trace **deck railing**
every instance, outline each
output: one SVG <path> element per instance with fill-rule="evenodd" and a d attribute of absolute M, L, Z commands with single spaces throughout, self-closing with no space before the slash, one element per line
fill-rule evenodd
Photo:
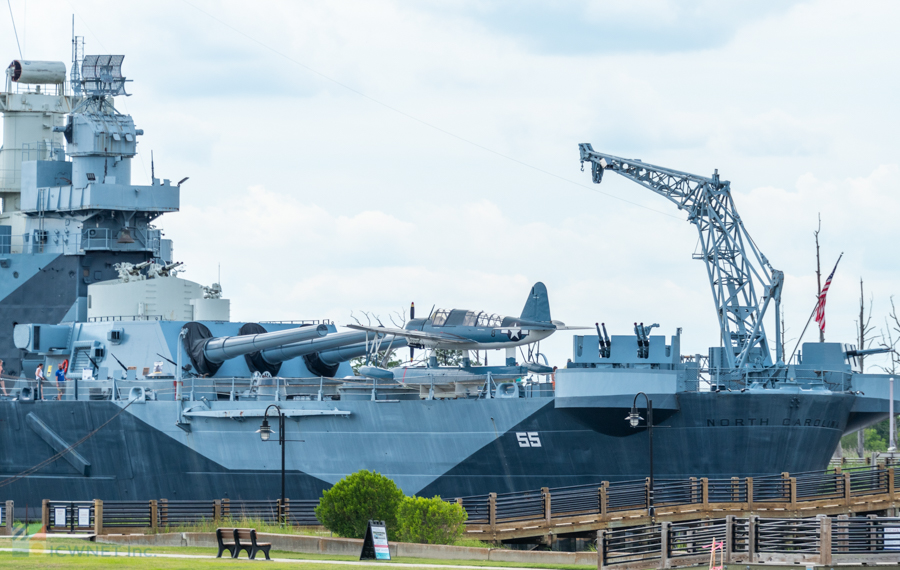
<path fill-rule="evenodd" d="M 830 517 L 798 518 L 793 519 L 727 516 L 723 518 L 680 523 L 666 522 L 638 527 L 600 531 L 598 543 L 599 568 L 669 568 L 673 566 L 703 565 L 711 560 L 711 545 L 716 544 L 715 565 L 773 562 L 783 564 L 829 565 L 844 563 L 863 563 L 896 562 L 900 555 L 900 518 L 884 517 Z"/>

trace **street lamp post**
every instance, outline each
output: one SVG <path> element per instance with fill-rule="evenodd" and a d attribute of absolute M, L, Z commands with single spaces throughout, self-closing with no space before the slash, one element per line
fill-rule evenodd
<path fill-rule="evenodd" d="M 269 425 L 267 419 L 268 410 L 274 407 L 278 413 L 278 419 L 279 444 L 281 448 L 281 499 L 279 509 L 279 520 L 281 524 L 286 524 L 285 517 L 285 504 L 286 500 L 285 491 L 285 416 L 278 405 L 272 404 L 265 409 L 263 421 L 257 433 L 259 433 L 262 441 L 269 441 L 273 429 Z"/>
<path fill-rule="evenodd" d="M 650 490 L 648 500 L 648 507 L 652 508 L 653 500 L 654 479 L 653 458 L 653 421 L 652 400 L 643 392 L 638 392 L 634 398 L 633 404 L 630 414 L 625 418 L 632 428 L 637 428 L 641 419 L 636 407 L 638 396 L 644 396 L 647 403 L 647 422 L 649 445 L 649 484 Z"/>

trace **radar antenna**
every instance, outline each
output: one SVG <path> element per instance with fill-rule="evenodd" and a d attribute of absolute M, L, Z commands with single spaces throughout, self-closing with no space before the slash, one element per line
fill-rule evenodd
<path fill-rule="evenodd" d="M 85 55 L 81 64 L 82 88 L 87 96 L 94 98 L 114 97 L 121 95 L 129 96 L 124 90 L 127 81 L 120 71 L 125 55 Z"/>
<path fill-rule="evenodd" d="M 70 71 L 70 82 L 75 96 L 80 97 L 82 92 L 81 73 L 81 63 L 84 58 L 84 36 L 75 36 L 75 23 L 73 14 L 72 19 L 72 63 Z"/>
<path fill-rule="evenodd" d="M 720 180 L 717 169 L 712 177 L 708 178 L 648 164 L 636 159 L 626 159 L 596 152 L 587 143 L 579 145 L 582 167 L 585 162 L 591 162 L 593 181 L 600 184 L 604 170 L 611 170 L 663 196 L 688 212 L 688 220 L 698 228 L 703 253 L 695 253 L 694 258 L 705 262 L 718 316 L 726 363 L 730 369 L 766 368 L 772 366 L 770 350 L 762 321 L 770 301 L 775 300 L 776 361 L 779 367 L 783 366 L 779 314 L 783 272 L 774 269 L 747 232 L 735 207 L 730 190 L 730 182 Z M 762 289 L 762 297 L 757 295 L 758 287 Z"/>

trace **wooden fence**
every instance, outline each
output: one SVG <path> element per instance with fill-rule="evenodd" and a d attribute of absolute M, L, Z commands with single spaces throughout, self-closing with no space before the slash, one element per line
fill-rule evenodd
<path fill-rule="evenodd" d="M 723 479 L 693 478 L 682 480 L 657 479 L 651 489 L 649 480 L 617 482 L 549 489 L 448 499 L 459 503 L 468 515 L 467 536 L 493 541 L 563 534 L 585 534 L 604 529 L 714 518 L 755 515 L 766 518 L 803 518 L 814 514 L 841 515 L 882 512 L 900 507 L 894 467 L 876 466 L 773 476 Z M 43 501 L 42 521 L 48 532 L 134 532 L 194 524 L 201 521 L 217 522 L 224 518 L 251 517 L 273 522 L 279 521 L 280 501 L 236 501 L 225 499 L 210 501 L 171 501 L 161 499 L 148 501 Z M 318 500 L 287 500 L 283 510 L 289 524 L 300 526 L 319 526 L 314 513 Z M 7 505 L 7 518 L 12 517 L 12 507 Z"/>

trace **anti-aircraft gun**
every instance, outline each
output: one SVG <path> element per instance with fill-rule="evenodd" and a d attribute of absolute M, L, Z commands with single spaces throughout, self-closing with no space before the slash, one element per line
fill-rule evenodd
<path fill-rule="evenodd" d="M 175 262 L 167 264 L 160 264 L 154 263 L 149 266 L 148 271 L 148 278 L 165 277 L 175 276 L 180 270 L 176 269 L 182 266 L 184 262 Z"/>
<path fill-rule="evenodd" d="M 125 282 L 138 281 L 146 279 L 145 275 L 141 273 L 142 270 L 154 264 L 149 260 L 141 263 L 134 264 L 127 262 L 123 262 L 114 264 L 114 269 L 117 271 L 120 281 Z"/>
<path fill-rule="evenodd" d="M 732 199 L 729 182 L 721 180 L 717 171 L 709 178 L 648 164 L 636 159 L 626 159 L 593 151 L 591 144 L 579 144 L 582 167 L 586 161 L 591 164 L 593 182 L 600 184 L 605 170 L 611 170 L 670 200 L 688 213 L 688 220 L 698 228 L 702 252 L 693 256 L 705 262 L 716 307 L 723 344 L 721 368 L 726 374 L 732 371 L 738 375 L 774 376 L 784 367 L 779 318 L 783 272 L 776 270 L 759 250 L 744 226 Z M 773 365 L 763 323 L 767 309 L 773 300 L 775 305 L 775 335 L 776 361 Z"/>

